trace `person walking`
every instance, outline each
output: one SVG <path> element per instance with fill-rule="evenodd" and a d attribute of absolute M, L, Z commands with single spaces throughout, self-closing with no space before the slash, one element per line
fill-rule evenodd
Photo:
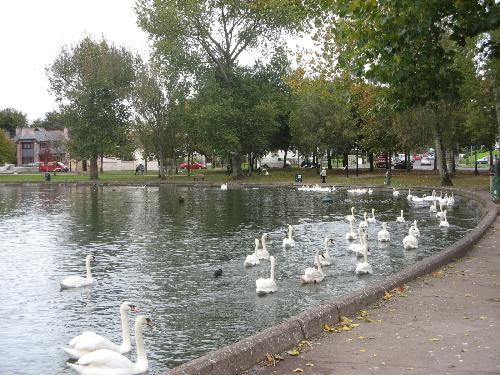
<path fill-rule="evenodd" d="M 323 167 L 320 173 L 321 181 L 322 183 L 326 183 L 326 169 L 327 168 Z"/>

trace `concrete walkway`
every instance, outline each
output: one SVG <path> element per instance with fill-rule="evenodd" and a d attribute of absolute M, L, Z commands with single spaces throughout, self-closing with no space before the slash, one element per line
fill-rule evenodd
<path fill-rule="evenodd" d="M 326 333 L 299 348 L 300 354 L 295 356 L 286 353 L 270 358 L 270 363 L 264 363 L 247 372 L 252 375 L 301 373 L 312 375 L 347 374 L 437 374 L 500 374 L 500 220 L 498 216 L 494 225 L 465 257 L 433 273 L 415 280 L 385 299 L 350 318 L 358 326 L 340 333 Z"/>

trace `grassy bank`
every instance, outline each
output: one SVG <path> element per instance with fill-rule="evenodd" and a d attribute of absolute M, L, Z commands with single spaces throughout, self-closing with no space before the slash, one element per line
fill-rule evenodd
<path fill-rule="evenodd" d="M 223 170 L 215 169 L 192 171 L 189 177 L 185 171 L 178 175 L 168 176 L 167 182 L 187 184 L 192 183 L 212 183 L 235 182 L 243 184 L 293 184 L 295 180 L 295 175 L 301 173 L 304 184 L 313 184 L 321 182 L 316 170 L 294 169 L 288 171 L 284 170 L 270 170 L 269 176 L 255 173 L 250 176 L 246 175 L 241 179 L 236 181 L 225 175 Z M 360 171 L 359 176 L 355 176 L 355 171 L 351 171 L 348 179 L 341 170 L 329 170 L 326 183 L 335 185 L 370 186 L 384 186 L 385 170 L 375 170 L 374 172 Z M 405 171 L 393 171 L 392 187 L 403 187 L 420 186 L 439 187 L 439 175 L 433 171 L 421 171 L 414 170 L 409 173 Z M 101 182 L 108 183 L 112 182 L 138 184 L 158 183 L 160 181 L 156 172 L 150 172 L 144 175 L 134 175 L 134 172 L 105 172 L 98 177 Z M 469 171 L 455 173 L 453 180 L 454 186 L 475 189 L 489 190 L 489 177 L 486 173 L 482 173 L 478 176 Z M 44 183 L 44 174 L 16 175 L 0 175 L 0 183 Z M 67 183 L 90 182 L 88 175 L 69 173 L 59 173 L 51 176 L 51 183 Z M 201 179 L 199 175 L 203 175 L 203 181 Z M 194 176 L 198 176 L 197 181 Z"/>

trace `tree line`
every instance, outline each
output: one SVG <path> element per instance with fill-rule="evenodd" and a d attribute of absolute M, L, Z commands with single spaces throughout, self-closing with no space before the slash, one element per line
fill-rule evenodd
<path fill-rule="evenodd" d="M 90 160 L 90 177 L 98 178 L 97 161 L 100 156 L 128 156 L 138 146 L 146 158 L 155 157 L 159 164 L 160 178 L 166 178 L 182 158 L 192 159 L 194 152 L 227 160 L 235 177 L 241 177 L 241 161 L 246 158 L 251 172 L 256 166 L 256 160 L 271 150 L 299 150 L 302 155 L 321 158 L 325 155 L 331 168 L 333 158 L 343 157 L 345 164 L 350 150 L 361 150 L 369 155 L 402 151 L 406 154 L 431 146 L 435 148 L 442 185 L 451 185 L 454 156 L 463 147 L 484 147 L 493 149 L 500 124 L 498 27 L 500 18 L 495 0 L 460 2 L 449 0 L 392 0 L 270 1 L 225 0 L 186 2 L 139 0 L 136 4 L 138 23 L 148 34 L 153 47 L 152 59 L 145 62 L 122 47 L 88 37 L 75 46 L 64 48 L 47 71 L 51 88 L 60 105 L 58 113 L 38 124 L 64 122 L 70 130 L 69 150 L 73 158 Z M 286 47 L 285 36 L 311 34 L 320 51 L 291 63 Z M 241 64 L 243 55 L 260 56 L 252 66 Z"/>

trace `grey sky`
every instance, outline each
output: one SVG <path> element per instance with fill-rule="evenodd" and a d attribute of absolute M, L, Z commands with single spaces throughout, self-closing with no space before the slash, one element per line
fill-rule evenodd
<path fill-rule="evenodd" d="M 12 107 L 27 114 L 30 121 L 44 116 L 46 112 L 57 108 L 57 104 L 48 91 L 49 86 L 45 71 L 45 67 L 53 62 L 64 45 L 73 46 L 87 34 L 96 38 L 103 36 L 109 41 L 128 48 L 145 56 L 148 50 L 146 34 L 136 24 L 136 17 L 133 7 L 136 0 L 0 0 L 0 13 L 2 17 L 0 24 L 0 38 L 3 56 L 0 60 L 0 108 Z"/>

